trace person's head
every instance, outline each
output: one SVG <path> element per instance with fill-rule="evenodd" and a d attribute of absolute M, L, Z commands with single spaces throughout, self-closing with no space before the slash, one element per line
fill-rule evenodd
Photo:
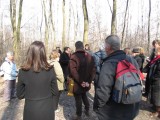
<path fill-rule="evenodd" d="M 155 48 L 159 47 L 160 45 L 160 40 L 155 40 L 152 42 L 152 46 Z"/>
<path fill-rule="evenodd" d="M 39 41 L 34 41 L 29 47 L 28 51 L 27 52 L 26 59 L 24 65 L 22 67 L 23 70 L 28 70 L 33 69 L 33 71 L 37 72 L 41 72 L 39 71 L 46 69 L 44 70 L 48 70 L 52 67 L 48 64 L 47 59 L 44 43 L 43 45 L 43 42 Z"/>
<path fill-rule="evenodd" d="M 108 36 L 105 40 L 105 50 L 107 54 L 108 55 L 118 50 L 120 50 L 120 40 L 118 36 L 116 35 L 112 35 Z"/>
<path fill-rule="evenodd" d="M 133 48 L 132 53 L 133 56 L 139 55 L 140 53 L 140 49 L 138 48 Z"/>
<path fill-rule="evenodd" d="M 8 60 L 13 61 L 14 59 L 14 53 L 10 51 L 8 53 L 7 51 L 7 56 Z"/>
<path fill-rule="evenodd" d="M 56 47 L 56 50 L 60 50 L 60 47 Z"/>
<path fill-rule="evenodd" d="M 64 47 L 64 52 L 69 54 L 71 51 L 69 47 Z"/>
<path fill-rule="evenodd" d="M 57 50 L 52 50 L 50 57 L 50 60 L 58 60 L 59 62 L 59 57 L 60 55 Z"/>
<path fill-rule="evenodd" d="M 128 55 L 131 55 L 131 49 L 129 48 L 124 48 L 124 52 Z"/>
<path fill-rule="evenodd" d="M 85 44 L 85 50 L 90 50 L 90 48 L 89 44 Z"/>
<path fill-rule="evenodd" d="M 160 46 L 155 49 L 155 54 L 156 56 L 160 55 Z"/>
<path fill-rule="evenodd" d="M 80 49 L 83 50 L 84 48 L 83 42 L 79 41 L 78 40 L 75 44 L 75 46 L 76 50 Z"/>
<path fill-rule="evenodd" d="M 141 54 L 143 54 L 144 56 L 145 52 L 144 49 L 141 47 L 139 47 L 140 53 Z"/>

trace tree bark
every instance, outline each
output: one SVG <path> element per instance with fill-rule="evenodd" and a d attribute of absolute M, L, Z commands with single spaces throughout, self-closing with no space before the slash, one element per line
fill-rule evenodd
<path fill-rule="evenodd" d="M 70 32 L 71 20 L 71 12 L 72 14 L 71 7 L 71 0 L 69 2 L 69 20 L 68 33 L 67 46 L 69 46 L 70 38 Z"/>
<path fill-rule="evenodd" d="M 125 47 L 124 46 L 124 36 L 126 25 L 126 23 L 127 13 L 129 0 L 127 0 L 126 6 L 124 19 L 123 26 L 122 34 L 121 43 L 121 48 Z"/>
<path fill-rule="evenodd" d="M 52 36 L 52 38 L 54 42 L 53 46 L 55 49 L 56 45 L 56 36 L 55 31 L 54 20 L 52 12 L 53 12 L 52 9 L 52 0 L 50 0 L 50 20 L 52 28 L 52 29 L 54 36 Z"/>
<path fill-rule="evenodd" d="M 18 13 L 19 11 L 18 16 L 18 23 L 16 27 L 16 18 L 17 16 L 16 11 L 17 13 L 16 6 L 16 0 L 10 0 L 10 16 L 12 28 L 14 42 L 13 49 L 15 53 L 15 59 L 18 60 L 20 45 L 20 32 L 21 26 L 22 12 L 23 0 L 20 0 L 19 3 L 19 9 Z"/>
<path fill-rule="evenodd" d="M 44 0 L 43 1 L 43 7 L 44 11 L 45 25 L 45 41 L 46 51 L 48 51 L 48 45 L 49 33 L 48 22 L 46 10 L 46 5 Z"/>
<path fill-rule="evenodd" d="M 115 0 L 113 0 L 113 11 L 112 15 L 111 28 L 111 34 L 116 34 L 116 17 L 117 5 L 116 6 L 117 1 Z"/>
<path fill-rule="evenodd" d="M 151 0 L 149 0 L 149 8 L 148 21 L 148 45 L 147 50 L 149 54 L 150 48 L 150 24 L 151 12 Z"/>
<path fill-rule="evenodd" d="M 62 47 L 63 49 L 66 45 L 66 23 L 65 18 L 66 20 L 65 9 L 65 0 L 63 0 L 62 8 L 63 14 L 63 27 L 62 40 Z"/>
<path fill-rule="evenodd" d="M 86 0 L 82 0 L 82 4 L 84 17 L 84 32 L 83 39 L 83 43 L 86 44 L 88 43 L 88 33 L 89 27 L 88 16 L 87 5 Z"/>

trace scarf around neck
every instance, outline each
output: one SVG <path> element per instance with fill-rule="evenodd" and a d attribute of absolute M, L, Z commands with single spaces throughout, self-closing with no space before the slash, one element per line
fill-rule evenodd
<path fill-rule="evenodd" d="M 160 55 L 157 55 L 150 63 L 151 66 L 153 64 L 160 59 Z"/>

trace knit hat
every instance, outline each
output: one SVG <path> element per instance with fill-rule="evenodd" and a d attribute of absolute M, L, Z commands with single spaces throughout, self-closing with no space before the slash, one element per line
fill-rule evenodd
<path fill-rule="evenodd" d="M 140 53 L 140 49 L 138 48 L 133 48 L 132 52 L 135 53 Z"/>

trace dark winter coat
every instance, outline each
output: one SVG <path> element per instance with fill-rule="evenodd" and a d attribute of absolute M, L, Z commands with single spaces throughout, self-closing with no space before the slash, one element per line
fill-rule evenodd
<path fill-rule="evenodd" d="M 65 79 L 67 79 L 68 75 L 69 75 L 69 71 L 68 66 L 69 65 L 70 55 L 65 52 L 63 52 L 60 57 L 60 60 L 59 61 L 62 68 Z"/>
<path fill-rule="evenodd" d="M 137 62 L 139 66 L 139 69 L 142 68 L 143 63 L 141 62 L 143 61 L 141 57 L 139 56 L 141 55 L 136 55 L 134 58 Z"/>
<path fill-rule="evenodd" d="M 17 89 L 17 97 L 20 99 L 25 99 L 24 113 L 23 120 L 54 120 L 55 114 L 54 116 L 54 112 L 56 108 L 56 103 L 58 92 L 57 81 L 55 77 L 53 69 L 51 69 L 48 71 L 44 70 L 38 73 L 34 72 L 32 71 L 34 70 L 25 71 L 21 70 L 19 71 Z"/>
<path fill-rule="evenodd" d="M 139 55 L 142 60 L 142 64 L 140 68 L 141 73 L 143 70 L 145 59 L 145 58 L 144 54 L 141 54 Z"/>
<path fill-rule="evenodd" d="M 83 50 L 78 50 L 73 54 L 72 54 L 69 65 L 70 71 L 70 75 L 74 80 L 74 93 L 76 94 L 80 94 L 85 92 L 89 90 L 90 88 L 91 87 L 87 87 L 83 88 L 81 85 L 82 82 L 88 82 L 90 84 L 94 78 L 95 69 L 94 68 L 94 61 L 92 56 L 88 53 Z"/>
<path fill-rule="evenodd" d="M 156 106 L 159 106 L 160 108 L 160 59 L 156 61 L 155 64 L 151 65 L 150 68 L 149 73 L 149 77 L 150 91 L 150 96 L 151 94 L 150 99 L 152 104 Z"/>
<path fill-rule="evenodd" d="M 145 85 L 145 93 L 148 98 L 148 95 L 150 91 L 150 80 L 149 76 L 150 70 L 150 63 L 149 63 L 143 68 L 143 72 L 146 73 L 147 73 Z M 155 57 L 155 47 L 152 51 L 152 52 L 149 58 L 151 62 Z"/>
<path fill-rule="evenodd" d="M 155 56 L 155 48 L 153 48 L 151 54 L 149 58 L 151 62 L 154 58 Z"/>
<path fill-rule="evenodd" d="M 138 113 L 139 111 L 139 103 L 131 104 L 119 104 L 114 102 L 111 97 L 112 97 L 112 87 L 113 89 L 115 79 L 117 62 L 114 61 L 117 60 L 122 60 L 126 58 L 126 54 L 122 51 L 119 50 L 109 55 L 106 59 L 102 65 L 102 66 L 98 82 L 97 83 L 95 94 L 94 103 L 94 109 L 96 112 L 98 116 L 99 120 L 133 120 Z M 138 65 L 136 61 L 132 58 L 131 57 L 131 61 L 134 66 L 138 69 Z"/>

